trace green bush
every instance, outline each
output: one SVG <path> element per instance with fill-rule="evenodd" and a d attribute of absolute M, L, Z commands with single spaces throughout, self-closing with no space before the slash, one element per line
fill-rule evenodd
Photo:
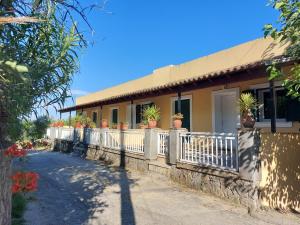
<path fill-rule="evenodd" d="M 50 124 L 50 120 L 49 117 L 45 116 L 41 116 L 36 119 L 37 120 L 29 121 L 23 121 L 22 127 L 23 131 L 22 139 L 24 140 L 39 139 L 40 139 L 45 135 L 46 131 L 46 130 Z"/>
<path fill-rule="evenodd" d="M 24 220 L 23 219 L 23 215 L 25 211 L 26 207 L 26 203 L 27 203 L 26 199 L 22 193 L 16 193 L 12 195 L 12 224 L 15 225 L 19 225 L 23 224 Z"/>

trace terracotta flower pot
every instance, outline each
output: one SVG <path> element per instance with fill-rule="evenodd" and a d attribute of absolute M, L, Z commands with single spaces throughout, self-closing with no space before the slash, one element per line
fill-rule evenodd
<path fill-rule="evenodd" d="M 146 125 L 142 123 L 141 123 L 138 125 L 139 129 L 143 129 L 147 128 L 147 125 Z"/>
<path fill-rule="evenodd" d="M 128 123 L 121 123 L 120 125 L 120 129 L 123 130 L 128 130 L 129 126 Z"/>
<path fill-rule="evenodd" d="M 149 120 L 148 123 L 148 128 L 156 128 L 157 124 L 157 121 L 155 120 Z"/>
<path fill-rule="evenodd" d="M 108 126 L 108 124 L 107 119 L 106 121 L 105 119 L 101 121 L 101 128 L 107 128 Z"/>
<path fill-rule="evenodd" d="M 173 127 L 177 129 L 178 129 L 182 127 L 182 120 L 178 119 L 174 119 L 176 120 L 173 120 Z"/>
<path fill-rule="evenodd" d="M 256 122 L 254 118 L 252 113 L 245 113 L 242 118 L 241 122 L 244 128 L 254 128 L 255 122 Z"/>

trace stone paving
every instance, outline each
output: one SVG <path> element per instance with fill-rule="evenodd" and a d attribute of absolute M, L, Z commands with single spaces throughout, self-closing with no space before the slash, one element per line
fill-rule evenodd
<path fill-rule="evenodd" d="M 241 225 L 300 224 L 300 218 L 296 215 L 278 213 L 273 211 L 257 213 L 251 216 L 247 213 L 247 209 L 204 193 L 198 192 L 185 188 L 173 183 L 163 176 L 152 174 L 144 174 L 134 171 L 126 171 L 97 162 L 85 160 L 70 155 L 51 152 L 34 152 L 29 155 L 27 162 L 17 162 L 15 166 L 36 171 L 40 174 L 39 189 L 34 196 L 35 200 L 31 201 L 25 214 L 26 224 L 31 225 L 75 225 L 79 224 L 104 225 L 135 225 L 161 225 Z"/>

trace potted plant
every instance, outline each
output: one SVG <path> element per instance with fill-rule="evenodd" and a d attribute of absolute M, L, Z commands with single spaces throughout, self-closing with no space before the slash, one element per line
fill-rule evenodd
<path fill-rule="evenodd" d="M 184 114 L 178 113 L 174 114 L 172 117 L 173 123 L 173 127 L 177 129 L 181 128 L 182 126 L 182 119 L 184 118 L 183 115 Z"/>
<path fill-rule="evenodd" d="M 241 95 L 239 101 L 238 101 L 240 109 L 241 115 L 241 123 L 244 128 L 253 128 L 255 124 L 255 119 L 253 114 L 252 111 L 253 110 L 257 107 L 257 101 L 251 93 L 244 93 L 242 94 Z"/>
<path fill-rule="evenodd" d="M 142 129 L 148 128 L 148 121 L 144 119 L 140 124 L 139 122 L 139 128 Z"/>
<path fill-rule="evenodd" d="M 128 130 L 129 126 L 129 123 L 127 122 L 121 122 L 120 125 L 120 129 L 123 130 Z"/>
<path fill-rule="evenodd" d="M 118 124 L 114 123 L 112 125 L 112 129 L 118 129 Z"/>
<path fill-rule="evenodd" d="M 101 128 L 107 128 L 108 127 L 108 123 L 107 119 L 102 119 L 101 122 Z"/>
<path fill-rule="evenodd" d="M 154 105 L 154 106 L 147 107 L 143 112 L 143 117 L 146 121 L 147 119 L 148 124 L 148 128 L 155 128 L 157 126 L 157 122 L 160 118 L 160 109 Z"/>

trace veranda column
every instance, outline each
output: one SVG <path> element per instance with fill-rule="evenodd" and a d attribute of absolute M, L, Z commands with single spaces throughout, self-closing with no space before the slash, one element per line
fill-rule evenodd
<path fill-rule="evenodd" d="M 145 158 L 149 160 L 153 160 L 157 159 L 158 147 L 158 131 L 161 129 L 157 128 L 146 128 L 145 131 L 144 148 L 144 154 Z"/>

